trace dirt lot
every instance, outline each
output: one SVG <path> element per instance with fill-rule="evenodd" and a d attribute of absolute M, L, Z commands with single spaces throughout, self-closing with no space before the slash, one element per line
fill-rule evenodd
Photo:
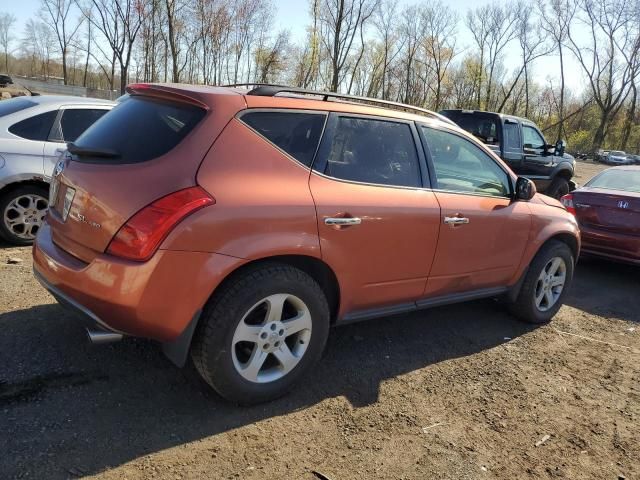
<path fill-rule="evenodd" d="M 205 387 L 192 368 L 175 369 L 153 343 L 132 339 L 110 346 L 90 346 L 82 329 L 32 278 L 29 248 L 0 248 L 0 478 L 48 479 L 86 477 L 106 479 L 267 478 L 315 479 L 314 470 L 331 479 L 532 479 L 543 478 L 598 479 L 640 478 L 640 276 L 637 268 L 596 261 L 581 261 L 568 303 L 550 325 L 536 328 L 517 322 L 492 301 L 476 302 L 334 329 L 324 359 L 299 389 L 280 401 L 252 408 L 237 408 L 222 401 Z M 583 165 L 581 184 L 599 167 Z M 8 257 L 19 257 L 22 263 L 7 264 Z"/>

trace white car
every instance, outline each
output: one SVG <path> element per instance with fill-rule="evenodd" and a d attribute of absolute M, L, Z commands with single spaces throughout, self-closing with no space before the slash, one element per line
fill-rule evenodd
<path fill-rule="evenodd" d="M 13 244 L 26 245 L 33 241 L 48 207 L 48 194 L 49 184 L 57 159 L 66 149 L 66 143 L 73 141 L 98 119 L 113 107 L 116 103 L 105 100 L 77 97 L 51 96 L 21 97 L 0 101 L 0 237 Z"/>
<path fill-rule="evenodd" d="M 634 160 L 623 151 L 610 151 L 606 157 L 606 163 L 610 164 L 623 165 L 630 165 L 634 164 Z"/>

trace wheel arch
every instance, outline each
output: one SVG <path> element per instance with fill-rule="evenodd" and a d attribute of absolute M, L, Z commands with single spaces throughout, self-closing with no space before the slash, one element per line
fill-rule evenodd
<path fill-rule="evenodd" d="M 2 196 L 8 192 L 25 186 L 32 186 L 49 190 L 49 183 L 42 178 L 38 177 L 32 177 L 34 178 L 23 180 L 17 180 L 6 184 L 0 187 L 0 196 Z"/>
<path fill-rule="evenodd" d="M 227 284 L 238 276 L 268 265 L 278 264 L 291 266 L 305 272 L 317 282 L 327 297 L 330 310 L 330 323 L 335 324 L 338 315 L 340 303 L 340 287 L 335 273 L 332 268 L 319 258 L 306 255 L 278 255 L 253 259 L 239 265 L 227 273 L 224 277 L 213 289 L 207 299 L 207 303 Z M 201 318 L 202 308 L 195 313 L 195 314 L 181 335 L 172 341 L 163 343 L 163 350 L 166 356 L 175 364 L 181 368 L 185 365 L 191 348 L 192 340 Z"/>

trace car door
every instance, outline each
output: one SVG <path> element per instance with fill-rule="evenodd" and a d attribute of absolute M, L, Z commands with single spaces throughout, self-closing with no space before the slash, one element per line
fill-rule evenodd
<path fill-rule="evenodd" d="M 537 128 L 531 125 L 526 124 L 522 124 L 523 145 L 524 157 L 523 170 L 519 173 L 535 180 L 537 178 L 547 178 L 552 164 L 552 156 L 547 154 L 546 149 L 546 142 L 544 138 Z"/>
<path fill-rule="evenodd" d="M 511 177 L 504 167 L 482 148 L 461 134 L 445 129 L 420 125 L 420 133 L 425 143 L 434 191 L 441 208 L 441 228 L 435 257 L 424 294 L 425 299 L 448 295 L 502 288 L 514 282 L 513 278 L 520 263 L 528 239 L 531 220 L 527 203 L 513 201 Z"/>
<path fill-rule="evenodd" d="M 44 159 L 43 168 L 46 176 L 50 177 L 57 162 L 60 156 L 66 149 L 66 143 L 75 141 L 80 135 L 96 121 L 109 111 L 109 107 L 104 106 L 84 105 L 77 105 L 75 106 L 66 106 L 60 109 L 56 120 L 49 136 L 44 146 Z"/>
<path fill-rule="evenodd" d="M 331 114 L 310 178 L 310 188 L 316 205 L 319 237 L 322 256 L 335 272 L 340 282 L 341 302 L 341 314 L 347 313 L 346 320 L 355 319 L 362 310 L 390 312 L 412 306 L 424 290 L 429 270 L 434 256 L 439 228 L 440 210 L 434 193 L 423 186 L 428 181 L 424 156 L 414 123 L 385 118 L 345 114 Z"/>
<path fill-rule="evenodd" d="M 523 171 L 523 164 L 524 160 L 521 129 L 520 123 L 516 119 L 508 118 L 504 118 L 502 125 L 502 136 L 501 140 L 502 146 L 503 158 L 510 168 L 517 172 Z"/>

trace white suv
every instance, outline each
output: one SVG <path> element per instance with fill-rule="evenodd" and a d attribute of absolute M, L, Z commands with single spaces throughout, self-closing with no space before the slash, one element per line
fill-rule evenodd
<path fill-rule="evenodd" d="M 77 97 L 51 96 L 32 96 L 0 101 L 0 237 L 13 244 L 26 245 L 33 241 L 47 209 L 49 182 L 58 156 L 66 150 L 66 142 L 72 142 L 116 103 L 105 100 Z"/>

